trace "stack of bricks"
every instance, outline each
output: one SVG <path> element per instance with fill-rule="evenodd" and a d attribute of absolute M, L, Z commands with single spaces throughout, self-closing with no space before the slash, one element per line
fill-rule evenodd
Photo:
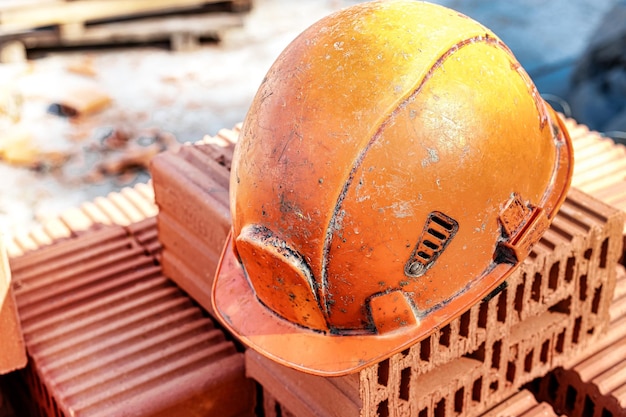
<path fill-rule="evenodd" d="M 562 367 L 557 369 L 532 386 L 538 397 L 553 404 L 554 408 L 573 417 L 614 417 L 626 415 L 626 275 L 622 267 L 618 266 L 618 278 L 613 300 L 610 307 L 610 322 L 608 332 L 585 352 L 575 356 Z M 578 125 L 571 119 L 566 121 L 573 141 L 576 158 L 573 185 L 601 200 L 623 211 L 626 210 L 626 178 L 623 171 L 626 166 L 626 147 L 589 130 L 586 126 Z"/>
<path fill-rule="evenodd" d="M 24 367 L 27 362 L 26 352 L 12 286 L 12 278 L 4 243 L 0 236 L 0 376 Z M 4 392 L 0 383 L 0 417 L 13 417 L 14 414 L 8 397 Z"/>
<path fill-rule="evenodd" d="M 184 416 L 213 415 L 243 417 L 254 415 L 255 387 L 245 376 L 244 357 L 197 305 L 162 273 L 160 262 L 161 245 L 158 241 L 152 187 L 142 184 L 85 204 L 15 239 L 9 247 L 16 299 L 30 362 L 22 375 L 30 397 L 21 401 L 22 415 L 56 416 L 108 416 L 123 415 L 146 416 Z"/>
<path fill-rule="evenodd" d="M 25 366 L 27 361 L 25 348 L 24 344 L 13 291 L 11 273 L 8 262 L 7 254 L 0 235 L 0 375 L 5 374 Z"/>
<path fill-rule="evenodd" d="M 230 230 L 229 196 L 228 197 L 230 165 L 239 127 L 234 130 L 223 129 L 214 137 L 206 136 L 203 140 L 195 144 L 187 144 L 181 147 L 175 152 L 166 152 L 159 155 L 152 160 L 151 166 L 156 202 L 160 210 L 157 218 L 160 240 L 164 247 L 163 255 L 163 272 L 174 281 L 208 311 L 212 313 L 211 294 L 212 283 L 224 243 Z"/>
<path fill-rule="evenodd" d="M 613 302 L 610 310 L 611 322 L 607 334 L 592 346 L 590 351 L 576 356 L 564 366 L 556 369 L 540 380 L 536 381 L 532 389 L 539 398 L 552 404 L 555 409 L 574 417 L 616 417 L 626 415 L 626 274 L 623 267 L 619 267 L 617 285 Z"/>
<path fill-rule="evenodd" d="M 573 188 L 552 226 L 534 249 L 529 258 L 507 281 L 508 286 L 493 297 L 473 307 L 456 320 L 438 330 L 425 340 L 381 363 L 350 376 L 329 379 L 307 375 L 277 365 L 251 351 L 246 352 L 246 372 L 262 386 L 264 410 L 267 415 L 276 415 L 275 410 L 300 416 L 369 416 L 416 415 L 420 417 L 441 416 L 475 416 L 516 393 L 522 385 L 567 362 L 571 357 L 587 350 L 606 329 L 609 319 L 609 307 L 615 285 L 616 265 L 622 253 L 623 214 Z M 227 171 L 238 131 L 223 130 L 218 136 L 157 156 L 151 165 L 158 208 L 159 238 L 164 247 L 163 270 L 202 305 L 211 312 L 209 295 L 218 257 L 229 227 Z M 214 164 L 216 155 L 222 164 Z"/>

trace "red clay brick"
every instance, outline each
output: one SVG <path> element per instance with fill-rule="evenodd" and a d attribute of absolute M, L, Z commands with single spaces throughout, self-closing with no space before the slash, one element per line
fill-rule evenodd
<path fill-rule="evenodd" d="M 619 266 L 613 300 L 608 307 L 610 322 L 608 331 L 591 346 L 542 379 L 537 389 L 537 394 L 543 399 L 553 404 L 556 409 L 574 417 L 593 416 L 591 417 L 624 416 L 626 408 L 626 278 L 623 267 Z M 608 204 L 621 210 L 626 210 L 626 178 L 623 173 L 626 162 L 626 148 L 603 137 L 570 119 L 566 121 L 571 134 L 576 156 L 573 184 Z"/>
<path fill-rule="evenodd" d="M 623 174 L 626 164 L 626 147 L 600 135 L 596 132 L 590 132 L 584 125 L 578 125 L 573 119 L 565 119 L 566 124 L 571 135 L 576 158 L 572 185 L 622 210 L 626 210 L 626 201 L 623 197 L 626 186 L 626 178 Z"/>
<path fill-rule="evenodd" d="M 268 398 L 273 398 L 271 402 L 265 404 L 266 415 L 276 415 L 276 408 L 299 417 L 324 417 L 329 416 L 338 417 L 359 416 L 361 403 L 358 393 L 358 375 L 352 375 L 336 378 L 326 378 L 302 373 L 278 364 L 263 357 L 251 350 L 246 350 L 246 374 L 260 383 Z"/>
<path fill-rule="evenodd" d="M 150 169 L 154 180 L 156 203 L 160 209 L 158 219 L 159 239 L 164 248 L 163 259 L 163 271 L 186 291 L 207 310 L 212 313 L 210 294 L 213 278 L 222 249 L 230 228 L 230 217 L 228 201 L 228 172 L 225 166 L 221 165 L 212 158 L 230 162 L 232 147 L 211 146 L 211 138 L 205 138 L 206 143 L 184 146 L 175 152 L 166 152 L 154 158 Z"/>
<path fill-rule="evenodd" d="M 540 417 L 547 417 L 558 416 L 554 411 L 551 406 L 545 403 L 538 403 L 534 396 L 528 390 L 522 390 L 492 409 L 483 414 L 484 417 L 511 417 L 516 416 L 531 417 L 535 416 Z"/>
<path fill-rule="evenodd" d="M 12 260 L 16 286 L 16 297 L 22 320 L 26 344 L 31 361 L 24 375 L 41 414 L 54 416 L 171 415 L 183 416 L 204 414 L 230 416 L 253 415 L 254 391 L 252 382 L 245 378 L 243 357 L 196 305 L 164 276 L 150 249 L 156 235 L 154 218 L 127 226 L 109 226 L 52 244 Z"/>
<path fill-rule="evenodd" d="M 25 366 L 27 361 L 26 352 L 22 335 L 21 327 L 16 307 L 12 285 L 12 276 L 3 242 L 0 236 L 0 375 L 7 373 Z M 2 402 L 1 391 L 0 393 L 0 403 Z"/>
<path fill-rule="evenodd" d="M 204 308 L 212 314 L 211 293 L 211 288 L 220 253 L 215 246 L 209 247 L 198 237 L 189 232 L 175 221 L 170 219 L 166 213 L 162 213 L 158 218 L 160 236 L 168 236 L 163 245 L 167 245 L 162 257 L 163 270 L 166 275 L 172 279 Z"/>
<path fill-rule="evenodd" d="M 586 351 L 574 358 L 563 367 L 555 370 L 542 379 L 537 390 L 537 395 L 544 400 L 550 402 L 555 408 L 573 417 L 600 416 L 621 416 L 626 415 L 626 360 L 626 309 L 622 308 L 626 300 L 626 274 L 623 267 L 619 266 L 615 295 L 611 308 L 611 322 L 607 333 Z"/>
<path fill-rule="evenodd" d="M 154 202 L 154 194 L 151 186 L 147 184 L 139 184 L 132 188 L 125 188 L 118 192 L 110 193 L 107 198 L 99 198 L 94 202 L 86 202 L 77 208 L 71 208 L 60 214 L 58 218 L 54 218 L 32 229 L 16 236 L 8 242 L 7 249 L 10 257 L 17 257 L 27 252 L 32 251 L 60 240 L 72 237 L 91 229 L 115 224 L 122 225 L 130 225 L 134 222 L 139 222 L 144 219 L 156 216 L 158 210 Z"/>
<path fill-rule="evenodd" d="M 25 347 L 23 339 L 18 315 L 12 290 L 9 290 L 5 296 L 4 300 L 0 300 L 1 305 L 0 310 L 0 375 L 22 368 L 26 366 L 27 360 Z"/>

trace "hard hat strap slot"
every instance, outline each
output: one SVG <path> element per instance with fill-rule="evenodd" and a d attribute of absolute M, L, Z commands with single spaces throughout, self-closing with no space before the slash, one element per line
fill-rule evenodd
<path fill-rule="evenodd" d="M 519 195 L 515 194 L 507 204 L 501 213 L 499 218 L 503 234 L 503 240 L 498 244 L 494 257 L 494 261 L 500 263 L 508 263 L 515 264 L 521 260 L 525 259 L 531 251 L 533 245 L 538 242 L 542 235 L 549 226 L 550 222 L 544 209 L 537 207 L 531 207 L 522 203 Z"/>

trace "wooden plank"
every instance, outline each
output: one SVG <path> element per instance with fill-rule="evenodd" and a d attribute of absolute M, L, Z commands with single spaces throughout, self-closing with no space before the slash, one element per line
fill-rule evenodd
<path fill-rule="evenodd" d="M 72 24 L 60 25 L 64 30 L 58 31 L 53 28 L 46 30 L 40 30 L 17 35 L 26 49 L 62 46 L 78 46 L 101 45 L 132 43 L 146 43 L 164 41 L 171 41 L 173 50 L 185 49 L 190 43 L 180 44 L 180 36 L 186 36 L 192 41 L 196 41 L 200 38 L 218 37 L 221 32 L 230 28 L 243 26 L 243 19 L 239 14 L 207 12 L 202 14 L 188 15 L 173 15 L 91 25 L 72 28 Z M 4 36 L 0 25 L 0 37 Z"/>
<path fill-rule="evenodd" d="M 220 0 L 79 0 L 71 2 L 57 2 L 38 4 L 30 4 L 0 10 L 0 26 L 3 33 L 16 32 L 44 26 L 69 24 L 79 22 L 83 23 L 92 20 L 106 19 L 147 13 L 173 11 L 178 11 L 211 3 L 216 3 Z"/>

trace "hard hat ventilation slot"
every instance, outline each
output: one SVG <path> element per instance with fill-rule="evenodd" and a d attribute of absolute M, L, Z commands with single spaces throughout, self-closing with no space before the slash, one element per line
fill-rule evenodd
<path fill-rule="evenodd" d="M 435 262 L 454 236 L 458 230 L 458 224 L 455 220 L 441 212 L 436 211 L 430 213 L 418 242 L 405 266 L 405 275 L 412 277 L 418 277 L 423 275 Z"/>

